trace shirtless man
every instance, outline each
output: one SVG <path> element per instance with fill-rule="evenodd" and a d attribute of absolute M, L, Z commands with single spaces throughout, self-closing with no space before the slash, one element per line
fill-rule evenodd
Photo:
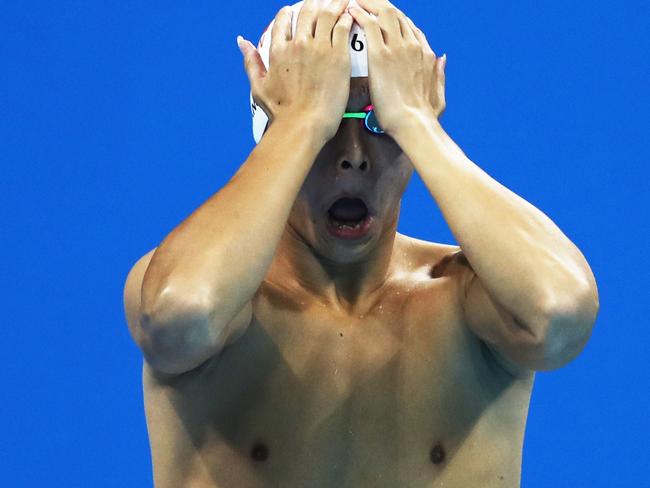
<path fill-rule="evenodd" d="M 273 60 L 267 73 L 256 47 L 242 40 L 241 46 L 254 98 L 272 120 L 264 136 L 231 180 L 134 265 L 126 279 L 124 298 L 129 330 L 144 354 L 143 385 L 155 483 L 158 488 L 357 487 L 519 487 L 523 437 L 535 371 L 556 369 L 575 358 L 587 343 L 599 308 L 596 282 L 584 256 L 545 214 L 483 172 L 449 137 L 437 120 L 444 107 L 444 65 L 412 22 L 386 0 L 362 0 L 346 14 L 347 0 L 305 1 L 292 38 L 290 8 L 280 10 L 271 31 Z M 416 169 L 440 208 L 459 246 L 427 242 L 396 232 L 401 196 Z M 353 18 L 365 31 L 371 77 L 350 78 L 349 36 Z M 372 102 L 381 133 L 370 132 L 363 120 L 342 118 L 344 111 L 359 112 Z M 362 222 L 358 228 L 339 227 L 343 220 Z"/>

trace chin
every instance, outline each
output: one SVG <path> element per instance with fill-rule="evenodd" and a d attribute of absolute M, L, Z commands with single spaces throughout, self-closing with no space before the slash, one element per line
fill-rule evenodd
<path fill-rule="evenodd" d="M 317 240 L 318 244 L 313 246 L 314 250 L 325 258 L 333 262 L 344 264 L 349 263 L 354 263 L 365 259 L 374 247 L 377 242 L 379 222 L 375 217 L 367 232 L 362 238 L 342 238 L 332 234 L 331 229 L 331 222 L 325 221 L 319 221 L 315 228 L 318 238 Z"/>

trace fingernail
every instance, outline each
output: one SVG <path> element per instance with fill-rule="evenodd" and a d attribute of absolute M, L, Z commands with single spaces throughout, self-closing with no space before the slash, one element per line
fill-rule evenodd
<path fill-rule="evenodd" d="M 242 47 L 243 37 L 240 35 L 238 35 L 236 39 L 237 40 L 237 44 L 241 52 L 242 49 Z"/>

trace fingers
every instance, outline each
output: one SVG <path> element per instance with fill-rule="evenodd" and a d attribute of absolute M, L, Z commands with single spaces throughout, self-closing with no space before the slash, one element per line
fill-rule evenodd
<path fill-rule="evenodd" d="M 446 54 L 436 60 L 436 71 L 437 85 L 437 89 L 442 91 L 443 97 L 444 102 L 445 81 L 446 75 L 445 76 L 446 60 Z"/>
<path fill-rule="evenodd" d="M 436 75 L 435 94 L 437 105 L 439 112 L 439 116 L 445 111 L 446 107 L 445 82 L 445 75 L 444 71 L 446 64 L 446 54 L 436 60 Z"/>
<path fill-rule="evenodd" d="M 443 56 L 439 58 L 437 58 L 436 62 L 438 63 L 437 66 L 437 74 L 444 80 L 445 75 L 446 61 L 446 54 L 443 54 Z"/>
<path fill-rule="evenodd" d="M 317 0 L 305 0 L 299 11 L 296 28 L 296 34 L 294 40 L 307 41 L 313 38 L 314 25 L 318 14 L 317 7 Z"/>
<path fill-rule="evenodd" d="M 404 40 L 414 43 L 420 43 L 415 34 L 411 26 L 412 22 L 410 23 L 407 21 L 411 20 L 404 16 L 398 16 L 399 21 L 401 29 L 401 35 Z"/>
<path fill-rule="evenodd" d="M 355 11 L 361 10 L 374 15 L 380 28 L 380 29 L 385 45 L 392 41 L 398 40 L 402 37 L 399 16 L 403 14 L 387 0 L 356 0 L 361 8 L 355 8 Z"/>
<path fill-rule="evenodd" d="M 319 41 L 332 43 L 332 30 L 334 26 L 338 21 L 341 15 L 345 10 L 349 1 L 350 0 L 336 0 L 329 2 L 325 8 L 319 11 L 316 21 L 316 28 L 314 38 Z"/>
<path fill-rule="evenodd" d="M 376 16 L 386 44 L 389 44 L 393 40 L 403 39 L 410 42 L 419 42 L 423 47 L 428 45 L 425 39 L 424 44 L 421 42 L 423 37 L 418 37 L 417 33 L 419 30 L 407 16 L 387 0 L 357 0 L 358 4 L 367 12 Z"/>
<path fill-rule="evenodd" d="M 349 13 L 345 12 L 339 18 L 332 32 L 332 46 L 337 53 L 340 50 L 348 54 L 348 44 L 350 32 L 354 19 Z"/>
<path fill-rule="evenodd" d="M 382 46 L 384 42 L 381 30 L 376 17 L 374 17 L 364 10 L 353 6 L 349 6 L 348 10 L 356 22 L 360 25 L 364 32 L 369 45 L 378 46 Z M 369 49 L 368 53 L 369 57 L 371 52 Z"/>
<path fill-rule="evenodd" d="M 411 19 L 405 16 L 405 19 L 411 28 L 412 31 L 420 44 L 423 48 L 424 52 L 431 53 L 435 56 L 435 53 L 430 46 L 424 33 L 424 32 L 417 28 Z"/>
<path fill-rule="evenodd" d="M 277 46 L 284 42 L 290 41 L 292 36 L 291 30 L 293 11 L 290 6 L 283 6 L 278 13 L 275 18 L 271 33 L 271 50 L 273 46 Z"/>
<path fill-rule="evenodd" d="M 357 0 L 357 2 L 364 10 L 378 16 L 382 9 L 386 9 L 393 8 L 397 9 L 392 3 L 387 0 Z"/>
<path fill-rule="evenodd" d="M 244 67 L 252 89 L 254 92 L 257 87 L 258 80 L 266 75 L 266 69 L 259 53 L 253 44 L 249 41 L 245 40 L 240 36 L 238 36 L 237 41 L 244 58 Z"/>

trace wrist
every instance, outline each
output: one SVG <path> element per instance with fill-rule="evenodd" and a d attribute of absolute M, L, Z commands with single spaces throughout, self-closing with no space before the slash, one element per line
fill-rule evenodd
<path fill-rule="evenodd" d="M 291 139 L 290 135 L 297 134 L 303 142 L 313 147 L 319 152 L 327 141 L 333 137 L 325 126 L 317 120 L 317 117 L 297 114 L 290 116 L 279 116 L 269 121 L 267 132 L 271 131 L 271 127 L 274 127 L 273 132 L 277 132 L 282 139 Z"/>
<path fill-rule="evenodd" d="M 422 135 L 425 131 L 444 132 L 444 131 L 432 107 L 427 109 L 413 110 L 406 111 L 403 115 L 399 125 L 390 135 L 399 145 L 401 141 L 406 142 L 409 137 L 417 137 Z"/>
<path fill-rule="evenodd" d="M 322 141 L 323 145 L 329 140 L 336 135 L 339 126 L 331 127 L 323 123 L 322 114 L 315 114 L 311 112 L 290 112 L 292 113 L 282 114 L 275 119 L 276 123 L 283 126 L 287 130 L 296 130 L 305 137 L 318 141 Z"/>

